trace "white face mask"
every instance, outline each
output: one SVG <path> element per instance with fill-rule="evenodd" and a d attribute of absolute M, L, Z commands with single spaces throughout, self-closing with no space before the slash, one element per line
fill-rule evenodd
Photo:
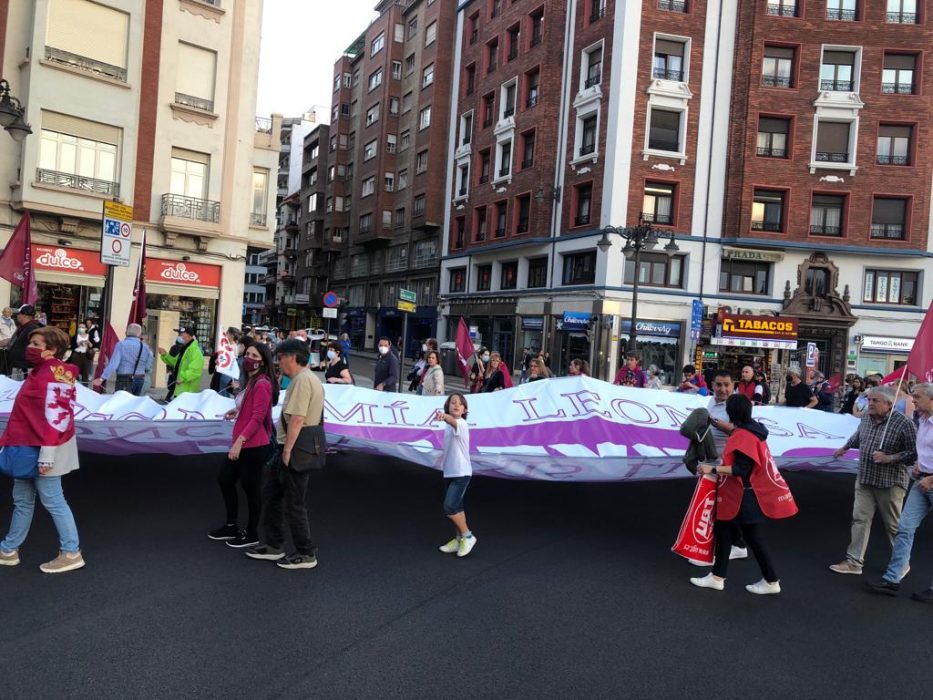
<path fill-rule="evenodd" d="M 78 334 L 80 335 L 84 335 L 87 333 L 86 328 L 82 327 L 79 327 L 78 330 Z"/>
<path fill-rule="evenodd" d="M 381 346 L 381 344 L 378 348 L 379 353 L 383 355 L 387 354 L 389 350 L 390 349 L 386 346 Z"/>
<path fill-rule="evenodd" d="M 488 362 L 490 359 L 490 355 L 486 354 L 485 353 L 482 357 L 482 359 L 484 362 Z"/>
<path fill-rule="evenodd" d="M 429 347 L 425 344 L 423 344 L 422 347 L 422 352 L 427 352 L 428 348 Z"/>
<path fill-rule="evenodd" d="M 336 352 L 332 350 L 328 350 L 326 354 L 328 359 L 331 360 L 335 359 L 337 355 L 336 356 Z"/>

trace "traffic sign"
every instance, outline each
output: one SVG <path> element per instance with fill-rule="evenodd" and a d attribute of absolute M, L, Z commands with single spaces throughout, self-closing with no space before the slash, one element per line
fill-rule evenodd
<path fill-rule="evenodd" d="M 339 305 L 340 301 L 338 295 L 332 291 L 328 291 L 323 295 L 322 300 L 324 306 L 330 308 L 335 308 Z"/>
<path fill-rule="evenodd" d="M 417 300 L 416 293 L 412 291 L 404 289 L 399 289 L 399 299 L 403 301 L 411 303 L 413 306 Z"/>
<path fill-rule="evenodd" d="M 100 252 L 100 259 L 102 263 L 115 266 L 129 266 L 132 240 L 132 229 L 133 207 L 106 200 L 103 204 L 102 233 Z"/>
<path fill-rule="evenodd" d="M 337 308 L 328 307 L 323 309 L 322 310 L 322 318 L 337 318 Z"/>
<path fill-rule="evenodd" d="M 416 310 L 416 304 L 406 301 L 400 299 L 397 303 L 397 309 L 404 312 L 409 313 L 414 313 Z"/>

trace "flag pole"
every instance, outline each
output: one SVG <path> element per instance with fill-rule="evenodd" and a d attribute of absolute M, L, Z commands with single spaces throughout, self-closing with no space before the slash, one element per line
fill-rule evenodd
<path fill-rule="evenodd" d="M 897 388 L 895 392 L 894 402 L 886 419 L 884 430 L 883 430 L 878 450 L 883 450 L 883 447 L 891 416 L 894 413 L 898 395 L 902 386 L 904 378 L 907 372 L 907 364 L 905 364 L 904 369 L 898 381 Z"/>

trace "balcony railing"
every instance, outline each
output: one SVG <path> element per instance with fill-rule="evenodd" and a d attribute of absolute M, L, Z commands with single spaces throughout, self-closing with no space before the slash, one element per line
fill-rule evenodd
<path fill-rule="evenodd" d="M 506 232 L 506 230 L 504 226 L 500 227 L 497 227 L 494 232 L 494 237 L 498 238 L 500 237 L 504 237 Z"/>
<path fill-rule="evenodd" d="M 269 118 L 260 117 L 256 116 L 255 119 L 255 130 L 257 133 L 270 134 L 272 133 L 272 120 Z"/>
<path fill-rule="evenodd" d="M 788 88 L 792 86 L 792 81 L 790 76 L 762 75 L 762 85 L 768 87 L 773 87 Z"/>
<path fill-rule="evenodd" d="M 909 165 L 909 156 L 903 156 L 891 155 L 877 154 L 877 163 L 887 165 Z"/>
<path fill-rule="evenodd" d="M 76 68 L 85 71 L 99 74 L 123 82 L 127 80 L 127 69 L 49 46 L 45 46 L 45 58 L 49 61 Z"/>
<path fill-rule="evenodd" d="M 605 6 L 598 6 L 594 4 L 592 12 L 590 16 L 590 23 L 595 22 L 604 17 L 605 13 Z"/>
<path fill-rule="evenodd" d="M 250 215 L 250 224 L 254 226 L 258 226 L 265 227 L 267 220 L 267 215 L 264 213 L 260 213 L 252 212 Z"/>
<path fill-rule="evenodd" d="M 811 234 L 817 235 L 840 236 L 842 231 L 841 226 L 821 225 L 810 225 L 809 229 Z"/>
<path fill-rule="evenodd" d="M 219 223 L 220 215 L 220 203 L 213 201 L 172 194 L 163 194 L 161 202 L 161 215 L 214 223 Z"/>
<path fill-rule="evenodd" d="M 680 151 L 680 144 L 676 142 L 667 141 L 659 139 L 649 140 L 649 149 L 659 151 L 679 153 Z"/>
<path fill-rule="evenodd" d="M 658 9 L 675 12 L 686 13 L 688 8 L 686 0 L 659 0 L 658 5 Z"/>
<path fill-rule="evenodd" d="M 91 178 L 69 173 L 49 170 L 39 168 L 36 172 L 37 182 L 72 189 L 95 193 L 115 198 L 119 196 L 119 183 Z"/>
<path fill-rule="evenodd" d="M 827 19 L 831 20 L 846 21 L 855 21 L 857 18 L 856 10 L 852 9 L 831 8 L 827 8 Z"/>
<path fill-rule="evenodd" d="M 583 156 L 591 154 L 595 152 L 595 143 L 583 143 L 580 148 L 580 156 Z"/>
<path fill-rule="evenodd" d="M 529 222 L 528 218 L 519 218 L 517 225 L 516 232 L 517 234 L 527 233 L 529 229 Z"/>
<path fill-rule="evenodd" d="M 797 9 L 796 4 L 780 5 L 769 5 L 767 7 L 767 14 L 772 16 L 793 17 L 797 17 Z"/>
<path fill-rule="evenodd" d="M 821 91 L 834 91 L 849 92 L 853 91 L 853 81 L 847 80 L 821 80 L 820 87 Z"/>
<path fill-rule="evenodd" d="M 508 167 L 503 167 L 499 169 L 499 176 L 500 178 L 508 176 L 510 173 L 510 168 Z"/>
<path fill-rule="evenodd" d="M 886 19 L 887 23 L 910 24 L 916 24 L 918 17 L 917 13 L 903 12 L 887 12 Z"/>
<path fill-rule="evenodd" d="M 416 254 L 413 260 L 413 268 L 418 268 L 433 267 L 439 264 L 439 257 L 435 254 Z"/>
<path fill-rule="evenodd" d="M 515 112 L 515 110 L 514 106 L 512 107 L 506 107 L 503 111 L 503 119 L 505 119 L 513 116 Z"/>
<path fill-rule="evenodd" d="M 588 76 L 584 83 L 585 90 L 599 84 L 601 80 L 601 74 L 598 70 L 596 72 Z"/>
<path fill-rule="evenodd" d="M 678 70 L 655 67 L 652 74 L 654 78 L 682 82 L 684 74 L 683 70 Z"/>
<path fill-rule="evenodd" d="M 533 31 L 530 42 L 530 46 L 534 47 L 540 44 L 542 40 L 542 34 L 539 28 L 537 31 Z"/>
<path fill-rule="evenodd" d="M 575 226 L 589 225 L 590 221 L 590 214 L 583 214 L 575 216 Z"/>
<path fill-rule="evenodd" d="M 913 83 L 882 83 L 882 93 L 887 94 L 913 94 L 914 90 Z"/>
<path fill-rule="evenodd" d="M 214 106 L 213 100 L 197 97 L 177 92 L 176 91 L 174 100 L 176 104 L 182 105 L 208 112 L 213 112 Z"/>
<path fill-rule="evenodd" d="M 785 149 L 779 148 L 757 147 L 757 155 L 762 157 L 783 158 L 787 157 Z"/>
<path fill-rule="evenodd" d="M 673 219 L 671 214 L 643 212 L 641 216 L 644 221 L 664 225 L 668 225 L 672 224 Z"/>
<path fill-rule="evenodd" d="M 782 231 L 782 225 L 780 222 L 766 221 L 751 221 L 751 229 L 758 231 L 778 232 Z"/>
<path fill-rule="evenodd" d="M 536 91 L 533 93 L 529 93 L 526 102 L 526 108 L 530 108 L 536 106 L 538 102 L 538 95 Z"/>
<path fill-rule="evenodd" d="M 467 195 L 467 188 L 465 187 L 460 187 L 458 190 L 458 195 L 459 197 L 463 197 Z"/>
<path fill-rule="evenodd" d="M 849 152 L 825 152 L 817 151 L 815 159 L 818 162 L 843 163 L 849 163 Z"/>
<path fill-rule="evenodd" d="M 873 224 L 871 226 L 871 238 L 898 239 L 904 239 L 904 228 L 903 224 Z"/>

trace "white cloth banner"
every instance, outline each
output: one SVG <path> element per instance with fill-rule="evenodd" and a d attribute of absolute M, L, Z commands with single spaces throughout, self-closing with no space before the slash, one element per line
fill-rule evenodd
<path fill-rule="evenodd" d="M 536 382 L 489 394 L 468 395 L 472 459 L 475 473 L 502 477 L 568 481 L 609 481 L 674 478 L 688 475 L 680 459 L 689 445 L 677 429 L 693 409 L 707 406 L 710 399 L 693 395 L 617 386 L 586 377 L 568 377 Z M 76 428 L 81 450 L 109 454 L 164 453 L 176 455 L 227 452 L 232 424 L 221 419 L 234 402 L 211 391 L 183 394 L 164 407 L 147 397 L 135 397 L 124 392 L 103 396 L 79 386 L 76 413 Z M 445 398 L 379 392 L 353 386 L 328 384 L 325 388 L 325 422 L 330 445 L 343 449 L 396 457 L 437 469 L 444 427 L 434 419 L 435 411 L 443 406 Z M 859 426 L 855 417 L 797 408 L 761 407 L 754 414 L 770 431 L 769 445 L 781 468 L 855 471 L 854 451 L 839 461 L 831 455 Z M 20 383 L 0 376 L 0 414 L 9 413 Z"/>
<path fill-rule="evenodd" d="M 215 371 L 227 376 L 235 380 L 240 380 L 240 369 L 237 363 L 237 350 L 236 345 L 229 340 L 225 332 L 220 331 L 218 335 L 218 340 L 216 352 Z"/>

